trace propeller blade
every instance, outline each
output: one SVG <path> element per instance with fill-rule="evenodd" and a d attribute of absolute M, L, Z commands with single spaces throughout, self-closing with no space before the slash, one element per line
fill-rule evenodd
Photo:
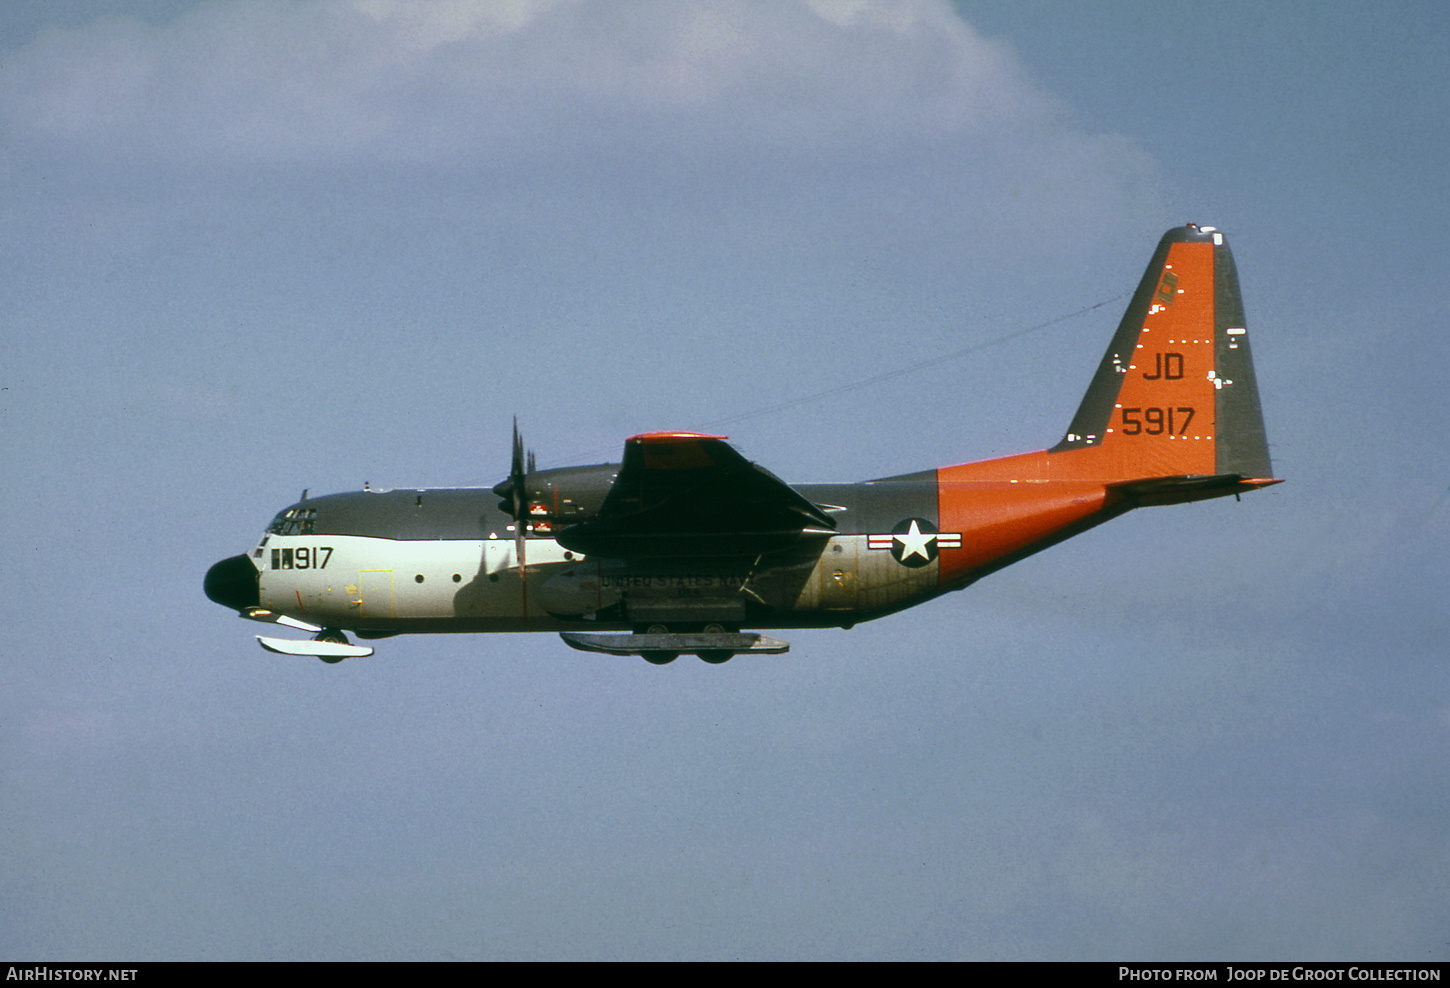
<path fill-rule="evenodd" d="M 510 478 L 512 514 L 515 520 L 516 546 L 516 558 L 522 575 L 526 564 L 525 553 L 527 514 L 526 491 L 526 475 L 524 446 L 515 415 L 513 423 L 513 441 Z"/>

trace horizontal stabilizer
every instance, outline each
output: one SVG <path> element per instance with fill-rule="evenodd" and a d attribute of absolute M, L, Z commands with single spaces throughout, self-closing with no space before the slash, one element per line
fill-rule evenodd
<path fill-rule="evenodd" d="M 1246 478 L 1234 473 L 1221 475 L 1161 477 L 1110 484 L 1107 489 L 1115 494 L 1132 498 L 1140 506 L 1177 504 L 1235 494 L 1235 495 L 1282 482 L 1272 478 Z"/>

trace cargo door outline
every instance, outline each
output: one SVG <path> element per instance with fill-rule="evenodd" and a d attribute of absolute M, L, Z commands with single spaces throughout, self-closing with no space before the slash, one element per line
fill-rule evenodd
<path fill-rule="evenodd" d="M 394 571 L 390 569 L 360 570 L 359 584 L 360 610 L 361 616 L 369 618 L 396 618 L 396 604 L 394 588 Z"/>

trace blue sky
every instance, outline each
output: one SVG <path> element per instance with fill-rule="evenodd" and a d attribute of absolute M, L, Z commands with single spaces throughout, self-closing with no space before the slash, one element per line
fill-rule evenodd
<path fill-rule="evenodd" d="M 1445 959 L 1450 869 L 1447 493 L 1445 166 L 1448 16 L 1439 5 L 958 3 L 894 0 L 612 4 L 598 0 L 12 3 L 0 7 L 0 450 L 9 632 L 0 651 L 0 955 L 58 959 L 959 958 Z M 200 595 L 206 566 L 243 549 L 299 490 L 494 482 L 506 474 L 513 414 L 544 465 L 607 459 L 640 430 L 713 429 L 790 482 L 855 480 L 1038 448 L 1059 439 L 1116 322 L 1121 301 L 984 350 L 972 346 L 1115 298 L 1132 289 L 1161 231 L 1190 220 L 1226 230 L 1240 268 L 1278 486 L 1242 499 L 1136 512 L 928 606 L 846 632 L 799 632 L 787 657 L 655 666 L 568 651 L 553 635 L 389 639 L 375 658 L 333 666 L 261 653 L 250 629 Z M 919 369 L 849 392 L 842 387 L 919 363 Z"/>

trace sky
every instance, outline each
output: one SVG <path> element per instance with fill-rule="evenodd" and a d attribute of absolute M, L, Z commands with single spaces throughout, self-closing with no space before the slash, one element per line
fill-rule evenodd
<path fill-rule="evenodd" d="M 11 0 L 0 6 L 0 586 L 9 616 L 0 669 L 0 956 L 37 960 L 956 959 L 1445 960 L 1450 948 L 1450 609 L 1446 255 L 1450 13 L 1444 5 L 1020 0 L 435 0 Z M 849 631 L 794 631 L 788 655 L 662 666 L 571 651 L 552 635 L 402 637 L 337 666 L 261 652 L 247 624 L 201 595 L 206 568 L 245 549 L 300 491 L 493 483 L 506 476 L 513 415 L 543 467 L 609 460 L 632 433 L 675 428 L 726 433 L 744 454 L 792 483 L 852 481 L 1041 448 L 1060 439 L 1159 235 L 1186 221 L 1225 230 L 1239 266 L 1275 472 L 1286 483 L 1245 497 L 1134 512 L 935 602 Z"/>

